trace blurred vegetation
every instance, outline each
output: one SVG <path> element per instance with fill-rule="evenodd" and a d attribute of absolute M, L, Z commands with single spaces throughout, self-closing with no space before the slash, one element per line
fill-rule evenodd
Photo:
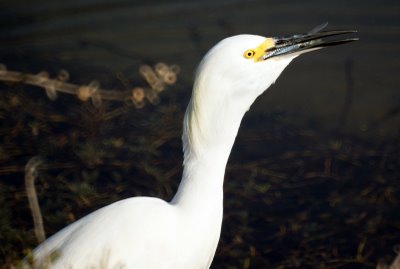
<path fill-rule="evenodd" d="M 233 150 L 227 169 L 225 185 L 225 213 L 221 239 L 212 268 L 376 268 L 377 264 L 389 264 L 395 256 L 400 244 L 400 137 L 384 141 L 365 141 L 337 132 L 326 132 L 315 126 L 294 127 L 281 112 L 257 118 L 246 117 Z M 101 104 L 80 101 L 70 95 L 64 94 L 50 102 L 44 91 L 16 81 L 0 85 L 0 177 L 0 263 L 7 267 L 16 262 L 37 244 L 24 185 L 24 166 L 34 155 L 42 159 L 36 184 L 36 188 L 44 220 L 46 234 L 51 235 L 68 224 L 100 207 L 127 197 L 142 195 L 171 199 L 179 183 L 181 172 L 181 124 L 190 90 L 172 89 L 162 93 L 160 102 L 135 108 L 135 103 L 108 101 L 103 97 Z M 125 74 L 118 74 L 115 80 L 129 90 L 131 82 Z M 179 81 L 174 87 L 183 88 Z"/>

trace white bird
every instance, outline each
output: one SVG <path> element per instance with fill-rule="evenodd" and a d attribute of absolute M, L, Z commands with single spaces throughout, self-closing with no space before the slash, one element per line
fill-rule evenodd
<path fill-rule="evenodd" d="M 210 268 L 220 236 L 223 213 L 223 184 L 226 165 L 243 116 L 256 98 L 270 86 L 293 59 L 303 53 L 325 47 L 357 40 L 357 38 L 331 40 L 327 37 L 356 32 L 347 30 L 341 31 L 320 31 L 327 25 L 323 25 L 305 34 L 279 38 L 269 38 L 253 35 L 237 35 L 222 40 L 205 55 L 197 70 L 191 99 L 185 114 L 183 126 L 183 144 L 184 158 L 182 179 L 177 192 L 172 201 L 167 202 L 157 198 L 145 197 L 128 198 L 114 203 L 100 209 L 67 226 L 40 245 L 33 252 L 34 266 L 39 267 L 47 264 L 51 268 L 71 268 L 75 269 L 98 268 L 169 269 L 201 269 Z"/>

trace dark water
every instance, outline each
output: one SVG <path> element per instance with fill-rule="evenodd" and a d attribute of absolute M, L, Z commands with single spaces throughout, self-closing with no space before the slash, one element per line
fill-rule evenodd
<path fill-rule="evenodd" d="M 27 71 L 33 68 L 60 67 L 73 67 L 77 77 L 90 72 L 119 72 L 130 70 L 145 60 L 164 61 L 182 66 L 182 80 L 190 86 L 193 72 L 201 57 L 208 48 L 226 36 L 242 33 L 250 33 L 270 36 L 302 33 L 323 22 L 330 22 L 330 28 L 355 29 L 359 31 L 360 42 L 307 55 L 296 60 L 285 72 L 276 85 L 256 103 L 252 113 L 266 113 L 277 110 L 286 111 L 294 122 L 315 121 L 328 128 L 336 127 L 343 109 L 347 110 L 345 126 L 339 126 L 354 133 L 369 136 L 397 135 L 400 120 L 398 112 L 393 115 L 389 111 L 398 111 L 400 98 L 399 86 L 400 4 L 396 1 L 338 1 L 279 2 L 273 1 L 154 1 L 150 2 L 136 1 L 15 1 L 3 2 L 1 10 L 1 24 L 0 53 L 1 61 L 10 67 Z M 347 99 L 345 66 L 348 61 L 352 64 L 351 72 L 354 82 L 350 108 L 344 108 Z"/>
<path fill-rule="evenodd" d="M 96 79 L 106 88 L 122 87 L 115 79 L 119 73 L 136 79 L 139 64 L 162 61 L 182 67 L 178 83 L 171 87 L 172 96 L 161 96 L 161 104 L 179 104 L 182 108 L 189 97 L 194 71 L 202 56 L 213 44 L 230 35 L 248 33 L 270 36 L 280 36 L 306 32 L 318 24 L 328 21 L 330 29 L 357 29 L 361 41 L 308 54 L 295 60 L 273 86 L 255 103 L 245 119 L 226 174 L 230 180 L 226 186 L 226 213 L 222 238 L 214 268 L 333 268 L 374 268 L 380 257 L 392 256 L 393 245 L 400 243 L 399 224 L 399 178 L 400 76 L 400 2 L 396 1 L 242 1 L 83 1 L 3 1 L 0 5 L 0 61 L 11 70 L 36 73 L 44 69 L 54 74 L 63 67 L 70 71 L 72 81 L 79 84 Z M 120 125 L 111 130 L 101 130 L 102 137 L 84 137 L 93 144 L 117 134 L 127 140 L 135 137 L 138 128 L 143 131 L 143 141 L 155 139 L 154 130 L 171 131 L 174 138 L 153 155 L 145 156 L 146 161 L 171 173 L 171 181 L 133 182 L 142 193 L 170 197 L 179 179 L 180 157 L 179 131 L 183 108 L 167 112 L 153 112 L 150 108 L 133 117 L 139 123 L 123 124 L 127 117 L 122 117 Z M 100 192 L 119 184 L 126 186 L 132 183 L 119 180 L 107 166 L 115 160 L 110 157 L 96 168 L 77 165 L 75 153 L 60 151 L 65 159 L 57 156 L 55 161 L 73 163 L 72 169 L 52 171 L 48 176 L 56 176 L 63 183 L 62 177 L 75 176 L 93 182 L 92 178 L 114 177 L 113 181 L 96 188 Z M 31 156 L 44 151 L 21 146 L 15 158 L 2 162 L 2 167 L 23 163 Z M 48 213 L 61 204 L 64 210 L 67 194 L 49 191 L 47 195 L 56 201 L 48 206 Z M 109 200 L 101 196 L 91 205 L 77 207 L 77 217 Z M 6 194 L 15 205 L 24 206 L 25 201 L 18 188 L 9 188 L 17 193 Z M 70 116 L 69 106 L 77 106 L 78 100 L 60 96 L 63 111 Z M 21 182 L 22 173 L 7 173 L 0 169 L 7 182 Z M 51 233 L 72 219 L 49 220 Z M 164 126 L 154 128 L 154 118 L 168 114 L 177 118 L 163 118 Z M 21 222 L 30 218 L 29 212 L 21 210 L 18 216 L 10 215 Z M 111 195 L 113 200 L 133 194 L 127 190 Z M 114 158 L 132 158 L 133 154 L 117 153 Z M 68 126 L 77 127 L 72 123 L 57 131 L 69 133 Z M 157 179 L 157 172 L 153 173 L 146 167 L 145 172 Z M 121 173 L 129 172 L 123 165 L 117 166 Z M 318 259 L 332 261 L 325 264 L 315 263 Z M 359 254 L 366 259 L 353 260 Z M 105 174 L 98 177 L 96 169 Z M 330 132 L 340 135 L 332 138 Z M 154 192 L 154 186 L 163 185 Z"/>

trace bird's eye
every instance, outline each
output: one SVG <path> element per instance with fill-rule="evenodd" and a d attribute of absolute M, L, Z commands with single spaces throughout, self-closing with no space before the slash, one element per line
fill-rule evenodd
<path fill-rule="evenodd" d="M 250 49 L 250 50 L 245 51 L 244 56 L 246 59 L 254 58 L 252 57 L 255 55 L 255 51 Z"/>

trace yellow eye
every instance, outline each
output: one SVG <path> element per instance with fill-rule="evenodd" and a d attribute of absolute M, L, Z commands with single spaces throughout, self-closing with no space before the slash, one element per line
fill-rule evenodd
<path fill-rule="evenodd" d="M 247 59 L 253 58 L 254 54 L 255 56 L 255 51 L 250 49 L 251 50 L 246 50 L 244 54 L 244 57 Z"/>

